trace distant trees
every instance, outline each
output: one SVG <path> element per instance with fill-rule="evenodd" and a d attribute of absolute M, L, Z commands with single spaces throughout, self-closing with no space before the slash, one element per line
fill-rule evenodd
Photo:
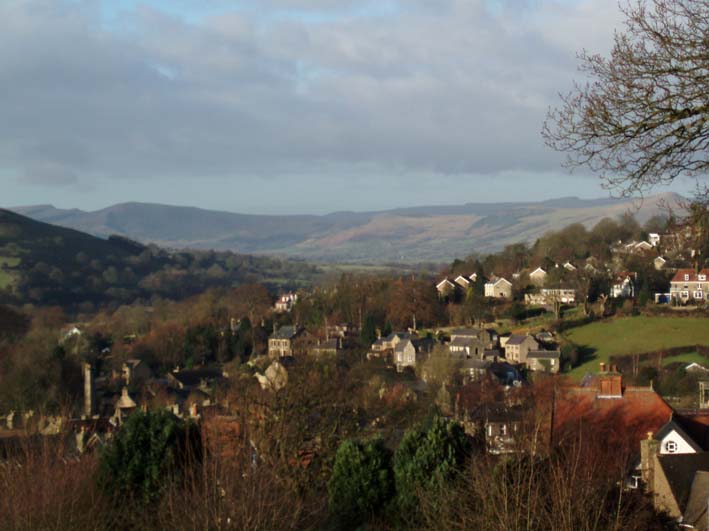
<path fill-rule="evenodd" d="M 549 111 L 543 130 L 546 143 L 554 149 L 566 153 L 568 167 L 585 166 L 598 173 L 606 186 L 627 195 L 646 190 L 652 186 L 671 182 L 681 174 L 705 179 L 709 164 L 709 104 L 706 96 L 709 92 L 708 61 L 706 36 L 709 32 L 709 4 L 704 0 L 642 0 L 628 4 L 622 9 L 625 16 L 625 30 L 615 35 L 613 48 L 609 58 L 585 52 L 580 53 L 581 71 L 590 77 L 590 82 L 584 85 L 577 84 L 571 93 L 563 97 L 561 106 Z"/>

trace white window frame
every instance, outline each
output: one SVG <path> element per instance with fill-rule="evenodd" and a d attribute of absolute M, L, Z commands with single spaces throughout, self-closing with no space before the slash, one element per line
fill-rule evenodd
<path fill-rule="evenodd" d="M 677 453 L 677 452 L 679 448 L 678 444 L 674 441 L 670 440 L 665 443 L 665 449 L 667 453 Z"/>

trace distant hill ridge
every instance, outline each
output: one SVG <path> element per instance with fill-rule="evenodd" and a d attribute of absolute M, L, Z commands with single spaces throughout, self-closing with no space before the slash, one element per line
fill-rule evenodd
<path fill-rule="evenodd" d="M 255 254 L 276 254 L 320 261 L 360 263 L 413 262 L 446 262 L 474 251 L 487 252 L 498 250 L 507 244 L 522 241 L 531 242 L 546 232 L 579 222 L 589 227 L 605 217 L 616 217 L 630 211 L 642 222 L 661 212 L 661 204 L 677 205 L 681 197 L 671 192 L 645 198 L 642 202 L 631 199 L 583 199 L 568 197 L 538 202 L 468 203 L 461 205 L 422 206 L 371 212 L 339 212 L 323 215 L 251 215 L 181 206 L 133 202 L 119 204 L 91 212 L 74 209 L 57 209 L 50 205 L 16 207 L 10 210 L 32 218 L 104 237 L 115 234 L 143 242 L 178 248 L 226 250 Z"/>

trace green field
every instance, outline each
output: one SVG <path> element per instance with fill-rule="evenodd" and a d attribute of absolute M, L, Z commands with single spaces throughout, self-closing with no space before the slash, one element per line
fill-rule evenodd
<path fill-rule="evenodd" d="M 663 366 L 666 366 L 670 364 L 680 362 L 688 364 L 693 363 L 697 363 L 704 366 L 709 367 L 709 359 L 696 352 L 687 353 L 679 355 L 665 358 L 663 358 L 662 363 Z"/>
<path fill-rule="evenodd" d="M 11 267 L 16 267 L 19 263 L 21 259 L 14 257 L 0 257 L 0 289 L 4 289 L 10 285 L 14 282 L 15 278 L 10 272 L 3 270 L 4 266 Z"/>
<path fill-rule="evenodd" d="M 599 362 L 608 362 L 611 355 L 619 355 L 648 352 L 670 347 L 698 344 L 709 345 L 709 318 L 654 317 L 638 316 L 593 323 L 570 330 L 563 335 L 565 339 L 579 347 L 583 355 L 583 363 L 571 371 L 571 377 L 580 378 L 587 373 L 597 372 Z"/>

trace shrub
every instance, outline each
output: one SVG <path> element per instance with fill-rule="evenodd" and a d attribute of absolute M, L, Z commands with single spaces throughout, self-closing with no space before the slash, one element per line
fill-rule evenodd
<path fill-rule="evenodd" d="M 337 450 L 331 478 L 328 485 L 330 511 L 336 524 L 342 528 L 351 528 L 366 521 L 367 518 L 379 512 L 393 496 L 394 490 L 391 465 L 391 453 L 379 438 L 368 442 L 349 440 L 344 441 Z"/>
<path fill-rule="evenodd" d="M 157 501 L 171 478 L 180 473 L 191 462 L 195 462 L 201 460 L 201 440 L 199 432 L 195 426 L 185 423 L 167 411 L 147 412 L 137 411 L 130 415 L 112 442 L 101 455 L 99 474 L 99 484 L 110 495 L 124 497 L 133 501 L 147 503 Z"/>

